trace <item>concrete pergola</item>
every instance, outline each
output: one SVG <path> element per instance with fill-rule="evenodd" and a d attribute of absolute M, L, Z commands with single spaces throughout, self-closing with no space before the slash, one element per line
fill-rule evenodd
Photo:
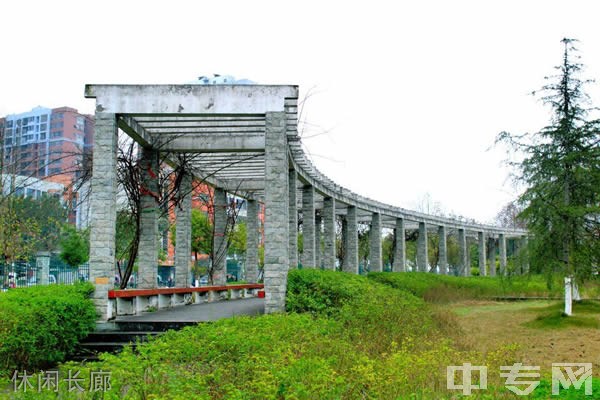
<path fill-rule="evenodd" d="M 440 236 L 438 273 L 448 273 L 446 236 L 455 232 L 458 237 L 461 274 L 470 275 L 467 260 L 467 236 L 478 240 L 480 273 L 486 274 L 486 240 L 491 250 L 488 256 L 491 265 L 495 265 L 495 245 L 499 245 L 501 272 L 506 269 L 506 240 L 511 237 L 526 240 L 527 232 L 471 223 L 417 212 L 385 204 L 354 193 L 336 184 L 317 170 L 302 151 L 297 129 L 298 86 L 280 85 L 86 85 L 85 96 L 96 99 L 96 119 L 91 204 L 90 278 L 95 286 L 95 303 L 103 319 L 107 319 L 107 293 L 111 288 L 115 262 L 116 180 L 117 135 L 119 128 L 140 144 L 145 173 L 143 184 L 151 191 L 157 184 L 154 172 L 159 168 L 157 152 L 193 153 L 193 173 L 215 187 L 215 241 L 224 241 L 226 193 L 234 191 L 248 200 L 248 236 L 246 261 L 249 281 L 255 281 L 258 274 L 258 202 L 265 205 L 265 261 L 264 266 L 265 312 L 284 311 L 288 268 L 298 266 L 297 236 L 298 210 L 302 211 L 304 243 L 302 261 L 303 267 L 335 268 L 335 219 L 341 217 L 345 234 L 343 271 L 358 273 L 358 223 L 370 223 L 370 271 L 382 271 L 381 228 L 392 228 L 395 233 L 394 271 L 406 271 L 405 229 L 419 229 L 417 264 L 418 271 L 430 271 L 427 256 L 427 231 L 434 228 Z M 140 288 L 156 287 L 157 243 L 157 203 L 151 195 L 142 196 L 141 242 L 138 255 Z M 189 266 L 191 243 L 191 200 L 188 195 L 177 214 L 176 286 L 189 287 Z M 216 283 L 224 282 L 225 263 L 216 267 Z M 191 176 L 181 184 L 191 186 Z M 495 268 L 490 268 L 490 275 L 495 274 Z M 324 248 L 320 246 L 322 236 Z"/>

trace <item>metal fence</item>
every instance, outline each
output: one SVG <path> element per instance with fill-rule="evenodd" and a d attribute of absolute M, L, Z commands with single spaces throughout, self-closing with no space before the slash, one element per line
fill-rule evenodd
<path fill-rule="evenodd" d="M 44 276 L 44 269 L 40 258 L 6 264 L 0 263 L 0 290 L 4 291 L 13 288 L 27 287 L 45 284 L 70 284 L 77 282 L 88 281 L 90 273 L 88 262 L 77 267 L 73 267 L 65 263 L 55 254 L 45 261 L 50 263 L 46 271 L 48 277 Z M 157 287 L 165 287 L 174 286 L 176 268 L 172 266 L 157 266 Z M 227 281 L 237 281 L 243 278 L 243 264 L 236 260 L 227 260 Z M 131 288 L 137 288 L 137 273 L 134 271 L 127 286 Z M 118 286 L 119 281 L 117 268 L 115 267 L 113 283 Z M 206 276 L 194 277 L 202 284 L 207 284 Z"/>
<path fill-rule="evenodd" d="M 44 276 L 44 270 L 40 264 L 35 258 L 29 261 L 21 261 L 8 264 L 0 263 L 0 289 L 5 290 L 12 288 L 36 286 L 46 282 L 49 284 L 72 284 L 76 282 L 85 281 L 89 280 L 89 264 L 85 263 L 77 267 L 73 267 L 65 263 L 57 257 L 52 256 L 49 261 L 48 276 Z"/>

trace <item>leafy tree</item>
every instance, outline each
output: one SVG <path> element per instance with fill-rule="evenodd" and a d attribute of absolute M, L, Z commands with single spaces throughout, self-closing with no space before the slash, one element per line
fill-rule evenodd
<path fill-rule="evenodd" d="M 38 198 L 25 197 L 14 203 L 16 211 L 22 220 L 30 219 L 36 222 L 39 230 L 34 250 L 39 251 L 54 251 L 59 249 L 61 240 L 61 233 L 63 225 L 68 222 L 68 211 L 58 196 L 44 195 Z"/>
<path fill-rule="evenodd" d="M 14 261 L 28 259 L 34 251 L 39 233 L 39 229 L 37 221 L 24 215 L 20 212 L 24 198 L 13 196 L 6 196 L 0 204 L 0 255 L 6 265 Z"/>
<path fill-rule="evenodd" d="M 88 261 L 89 257 L 89 230 L 78 230 L 73 226 L 69 224 L 64 224 L 62 231 L 62 237 L 60 243 L 61 249 L 60 258 L 72 267 L 75 267 Z"/>
<path fill-rule="evenodd" d="M 558 74 L 547 78 L 549 82 L 541 90 L 543 103 L 550 106 L 553 114 L 550 124 L 536 133 L 516 136 L 506 132 L 501 133 L 495 141 L 507 143 L 524 154 L 524 161 L 512 163 L 518 170 L 517 180 L 525 184 L 526 190 L 518 199 L 524 208 L 521 214 L 533 236 L 531 249 L 532 263 L 553 271 L 558 271 L 568 276 L 582 279 L 590 276 L 592 266 L 598 266 L 600 251 L 600 120 L 587 120 L 591 108 L 586 108 L 589 100 L 582 87 L 588 82 L 579 78 L 582 66 L 578 61 L 573 39 L 563 39 L 564 50 L 562 64 L 556 67 Z M 566 311 L 570 310 L 570 305 L 566 304 Z"/>
<path fill-rule="evenodd" d="M 236 254 L 245 254 L 246 250 L 247 230 L 247 226 L 245 222 L 240 222 L 235 225 L 232 234 L 231 242 L 227 253 L 231 255 Z"/>
<path fill-rule="evenodd" d="M 393 263 L 394 255 L 394 233 L 389 233 L 385 235 L 382 241 L 382 255 L 384 267 L 386 265 L 390 265 Z"/>

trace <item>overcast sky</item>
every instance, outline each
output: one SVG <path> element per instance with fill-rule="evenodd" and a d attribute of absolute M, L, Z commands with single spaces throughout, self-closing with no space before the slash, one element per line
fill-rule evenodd
<path fill-rule="evenodd" d="M 426 195 L 446 210 L 488 223 L 505 203 L 516 197 L 517 191 L 507 178 L 509 171 L 501 164 L 506 154 L 500 149 L 489 149 L 499 131 L 523 132 L 539 130 L 548 120 L 548 111 L 529 93 L 539 88 L 561 59 L 561 38 L 578 38 L 583 62 L 587 65 L 586 77 L 600 79 L 600 3 L 596 1 L 506 1 L 251 1 L 40 1 L 16 0 L 3 2 L 0 41 L 3 52 L 0 80 L 0 115 L 27 111 L 38 105 L 49 107 L 70 106 L 92 114 L 95 100 L 83 98 L 85 83 L 186 83 L 201 75 L 221 73 L 266 84 L 299 84 L 302 98 L 310 92 L 302 114 L 306 121 L 304 144 L 319 169 L 338 183 L 366 196 L 406 208 L 417 208 Z M 597 85 L 587 87 L 596 105 L 600 105 Z"/>

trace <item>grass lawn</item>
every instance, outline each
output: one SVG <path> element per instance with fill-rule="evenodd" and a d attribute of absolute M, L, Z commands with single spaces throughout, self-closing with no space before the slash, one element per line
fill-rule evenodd
<path fill-rule="evenodd" d="M 529 301 L 511 302 L 465 301 L 459 303 L 443 305 L 444 309 L 452 309 L 462 330 L 463 340 L 469 347 L 482 352 L 492 351 L 502 345 L 518 344 L 517 359 L 525 365 L 540 365 L 542 374 L 551 372 L 551 363 L 562 362 L 592 362 L 595 376 L 600 376 L 600 301 L 587 301 L 574 305 L 574 317 L 562 317 L 563 303 L 556 301 Z"/>

